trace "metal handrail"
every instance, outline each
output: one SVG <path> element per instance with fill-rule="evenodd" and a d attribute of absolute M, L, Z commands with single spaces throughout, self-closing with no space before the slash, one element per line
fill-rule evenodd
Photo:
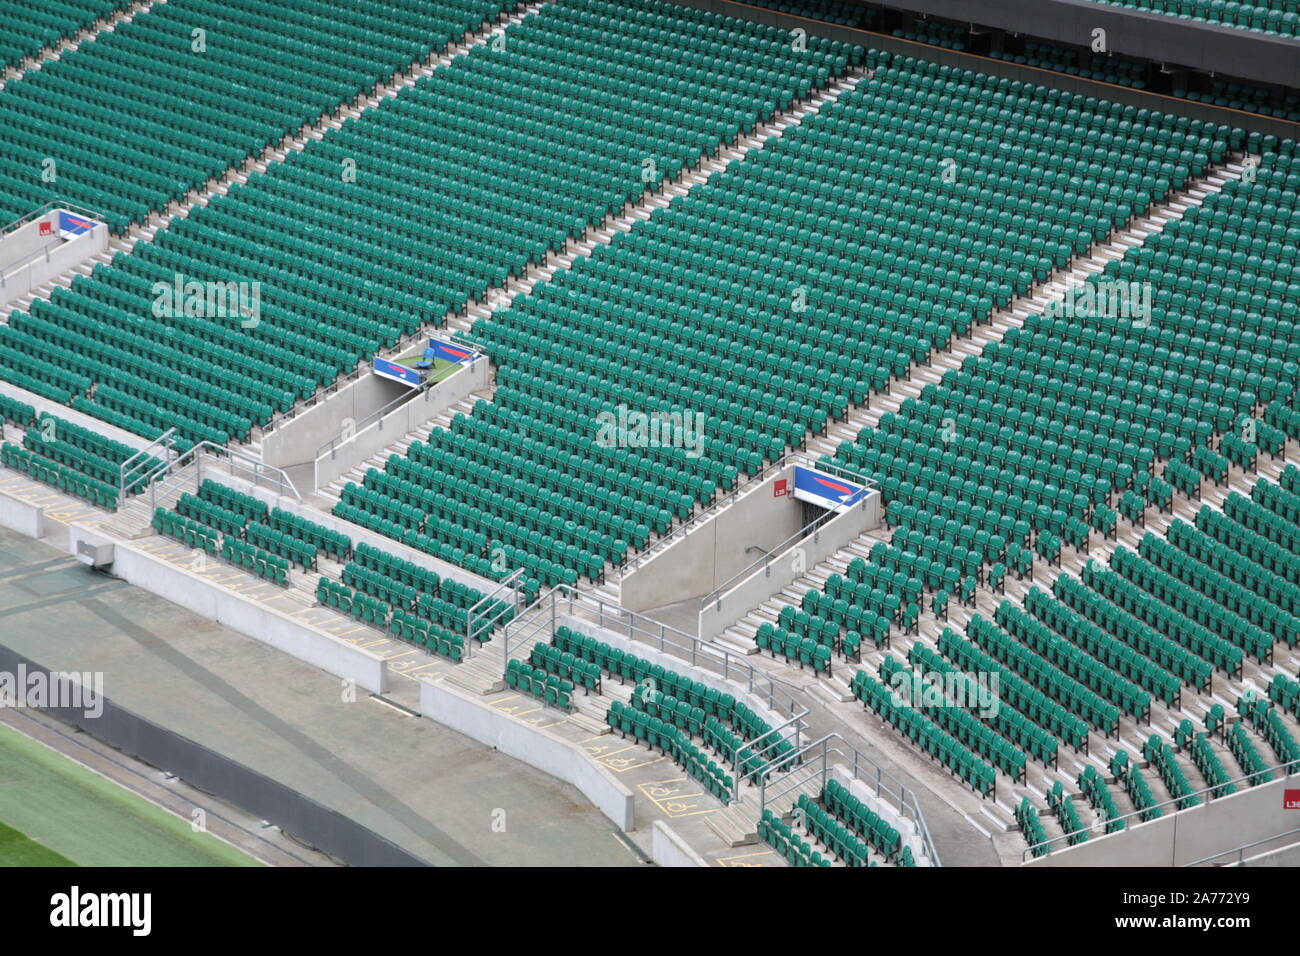
<path fill-rule="evenodd" d="M 1053 846 L 1067 840 L 1076 833 L 1088 833 L 1101 830 L 1100 837 L 1117 836 L 1127 831 L 1129 820 L 1149 813 L 1155 809 L 1164 809 L 1174 805 L 1176 813 L 1185 811 L 1177 810 L 1176 805 L 1191 798 L 1208 797 L 1200 806 L 1206 805 L 1215 798 L 1211 795 L 1228 785 L 1247 783 L 1266 774 L 1281 773 L 1281 780 L 1300 773 L 1300 762 L 1289 762 L 1270 767 L 1207 787 L 1197 791 L 1112 818 L 1097 821 L 1079 830 L 1026 847 L 1022 852 L 1022 863 L 1027 862 L 1027 857 L 1041 846 L 1049 849 L 1041 856 L 1050 855 Z M 1126 822 L 1125 830 L 1118 830 L 1110 833 L 1104 832 L 1109 825 L 1121 820 Z M 1137 824 L 1156 821 L 1142 821 L 1138 819 Z M 1194 810 L 1198 807 L 1187 807 L 1186 810 Z M 1224 798 L 1232 795 L 1225 793 Z"/>
<path fill-rule="evenodd" d="M 750 664 L 746 656 L 735 654 L 717 645 L 663 623 L 629 610 L 571 586 L 561 584 L 551 592 L 567 601 L 569 614 L 580 608 L 596 615 L 596 625 L 616 632 L 625 631 L 630 640 L 652 645 L 662 652 L 670 654 L 670 648 L 684 653 L 685 662 L 712 671 L 725 680 L 733 680 L 744 685 L 748 693 L 758 696 L 769 708 L 782 717 L 803 716 L 809 711 L 798 702 L 798 688 Z M 606 615 L 619 622 L 619 627 L 609 627 L 606 622 Z"/>
<path fill-rule="evenodd" d="M 810 532 L 814 533 L 820 530 L 821 526 L 837 516 L 838 512 L 828 510 L 822 512 L 819 516 L 779 543 L 768 550 L 760 557 L 700 599 L 699 608 L 702 612 L 712 601 L 717 603 L 717 610 L 721 610 L 721 598 L 735 584 L 747 578 L 761 566 L 769 571 L 774 556 L 782 552 L 793 543 L 806 537 Z"/>
<path fill-rule="evenodd" d="M 1202 865 L 1220 857 L 1237 854 L 1237 860 L 1233 862 L 1214 865 L 1219 866 L 1229 866 L 1240 865 L 1244 860 L 1244 851 L 1292 836 L 1300 837 L 1300 826 L 1287 831 L 1231 849 L 1191 862 L 1180 865 L 1184 867 L 1190 867 Z M 1288 847 L 1277 847 L 1278 851 Z"/>
<path fill-rule="evenodd" d="M 360 432 L 376 422 L 381 422 L 390 411 L 398 406 L 410 401 L 429 388 L 427 382 L 416 389 L 409 389 L 376 411 L 372 412 L 351 426 L 351 434 L 346 438 L 342 437 L 347 429 L 343 430 L 320 445 L 313 456 L 313 461 L 320 459 L 326 451 L 333 453 L 337 448 L 355 439 Z"/>
<path fill-rule="evenodd" d="M 173 449 L 176 430 L 173 426 L 144 448 L 138 451 L 119 465 L 119 500 L 125 501 L 128 485 L 135 478 L 142 477 L 146 479 L 142 490 L 167 472 L 168 454 Z M 160 463 L 156 465 L 150 464 L 150 459 L 154 457 L 155 449 L 159 452 Z"/>
<path fill-rule="evenodd" d="M 151 508 L 156 506 L 157 491 L 169 477 L 179 475 L 182 469 L 192 463 L 196 465 L 195 482 L 196 491 L 202 485 L 202 463 L 204 455 L 211 455 L 216 458 L 229 460 L 229 475 L 234 476 L 238 465 L 244 472 L 252 475 L 252 483 L 256 486 L 266 474 L 274 478 L 276 483 L 272 486 L 278 496 L 285 497 L 292 496 L 300 505 L 304 500 L 289 477 L 282 469 L 265 463 L 260 459 L 232 448 L 204 440 L 177 457 L 158 472 L 151 486 Z"/>
<path fill-rule="evenodd" d="M 513 606 L 517 611 L 519 601 L 518 592 L 512 585 L 524 574 L 525 569 L 520 567 L 505 577 L 489 592 L 485 594 L 466 611 L 466 634 L 465 653 L 468 657 L 473 642 L 485 629 L 490 632 L 491 628 L 508 612 L 508 607 Z M 489 617 L 485 615 L 481 622 L 476 622 L 475 612 L 486 605 L 490 607 L 503 591 L 509 591 L 514 598 L 507 607 L 502 607 Z"/>

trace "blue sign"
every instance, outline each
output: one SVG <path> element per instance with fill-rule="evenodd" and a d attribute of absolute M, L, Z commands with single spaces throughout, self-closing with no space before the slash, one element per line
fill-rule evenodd
<path fill-rule="evenodd" d="M 424 378 L 419 371 L 409 368 L 376 356 L 373 361 L 373 370 L 375 374 L 400 383 L 412 388 L 419 388 Z"/>
<path fill-rule="evenodd" d="M 79 235 L 92 229 L 96 225 L 94 221 L 59 210 L 59 227 L 62 232 L 68 234 L 69 237 Z"/>
<path fill-rule="evenodd" d="M 871 491 L 866 487 L 839 477 L 801 466 L 795 466 L 795 480 L 794 493 L 796 498 L 833 510 L 844 510 L 862 500 Z"/>
<path fill-rule="evenodd" d="M 473 361 L 477 353 L 467 348 L 455 345 L 436 339 L 430 339 L 428 347 L 424 353 L 426 358 L 431 359 L 435 358 L 450 362 L 467 364 Z"/>

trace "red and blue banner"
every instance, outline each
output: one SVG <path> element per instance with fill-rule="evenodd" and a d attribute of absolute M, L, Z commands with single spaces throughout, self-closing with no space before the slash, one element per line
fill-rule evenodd
<path fill-rule="evenodd" d="M 831 510 L 842 511 L 857 503 L 871 491 L 866 486 L 832 475 L 802 466 L 795 466 L 794 495 L 796 499 L 809 502 Z"/>
<path fill-rule="evenodd" d="M 96 223 L 92 220 L 60 210 L 59 215 L 59 228 L 66 238 L 71 238 L 93 229 Z"/>
<path fill-rule="evenodd" d="M 375 374 L 403 384 L 411 388 L 419 388 L 424 380 L 422 374 L 418 371 L 376 356 L 373 361 L 373 370 Z"/>
<path fill-rule="evenodd" d="M 428 358 L 434 358 L 449 362 L 467 364 L 473 361 L 477 357 L 477 353 L 470 349 L 435 339 L 430 339 L 428 348 L 424 356 Z"/>

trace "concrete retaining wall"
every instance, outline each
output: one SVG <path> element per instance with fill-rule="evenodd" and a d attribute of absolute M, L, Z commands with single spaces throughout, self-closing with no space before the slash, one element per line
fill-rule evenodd
<path fill-rule="evenodd" d="M 1027 866 L 1050 867 L 1075 866 L 1180 866 L 1268 838 L 1300 825 L 1300 811 L 1283 809 L 1284 789 L 1300 787 L 1300 775 L 1293 774 L 1177 813 L 1169 813 L 1156 820 L 1131 826 L 1127 830 L 1107 835 L 1092 835 L 1086 843 L 1053 851 L 1050 855 L 1028 862 Z"/>
<path fill-rule="evenodd" d="M 440 681 L 420 681 L 420 709 L 423 716 L 453 729 L 575 787 L 617 826 L 625 832 L 635 830 L 634 798 L 631 791 L 617 780 L 613 773 L 596 762 L 577 745 L 537 726 L 520 721 Z"/>
<path fill-rule="evenodd" d="M 151 440 L 124 430 L 67 406 L 36 394 L 6 381 L 0 381 L 0 394 L 25 403 L 35 408 L 37 414 L 48 414 L 74 424 L 88 429 L 137 450 L 142 450 L 152 444 Z M 15 442 L 17 436 L 8 439 Z"/>
<path fill-rule="evenodd" d="M 102 223 L 69 240 L 52 244 L 51 237 L 39 237 L 39 226 L 42 221 L 53 221 L 57 225 L 60 210 L 54 209 L 7 236 L 3 239 L 5 262 L 13 265 L 5 265 L 4 285 L 0 290 L 0 305 L 7 305 L 54 278 L 70 271 L 82 263 L 108 248 L 108 226 Z M 49 248 L 48 258 L 40 253 Z"/>
<path fill-rule="evenodd" d="M 480 359 L 440 382 L 418 393 L 412 393 L 412 398 L 392 410 L 382 418 L 356 432 L 347 440 L 314 460 L 315 489 L 326 486 L 351 470 L 359 463 L 379 453 L 386 447 L 435 417 L 444 410 L 486 386 L 489 364 L 485 359 Z M 341 417 L 332 420 L 333 434 L 328 435 L 312 447 L 311 454 L 315 454 L 320 445 L 341 433 Z M 369 378 L 401 389 L 404 387 L 370 374 Z M 373 410 L 362 415 L 347 416 L 358 422 Z M 318 406 L 301 417 L 306 417 L 324 406 Z M 294 429 L 294 422 L 284 428 Z"/>
<path fill-rule="evenodd" d="M 708 867 L 707 862 L 696 852 L 664 821 L 656 820 L 652 826 L 651 857 L 656 864 L 663 867 Z"/>
<path fill-rule="evenodd" d="M 412 390 L 401 384 L 374 374 L 366 369 L 357 380 L 344 385 L 315 405 L 303 411 L 266 434 L 261 443 L 263 461 L 282 468 L 315 462 L 320 448 L 328 442 L 339 437 L 348 423 L 359 423 Z M 416 396 L 421 405 L 408 412 L 412 422 L 407 432 L 443 409 L 486 384 L 488 361 L 481 359 L 425 391 L 434 394 L 430 397 Z M 394 432 L 397 426 L 385 424 L 384 432 Z M 389 443 L 402 435 L 398 433 L 389 438 Z M 392 414 L 401 414 L 400 407 Z"/>
<path fill-rule="evenodd" d="M 784 479 L 792 487 L 794 468 L 789 466 L 774 473 L 765 481 L 746 491 L 706 522 L 690 531 L 647 562 L 624 576 L 621 582 L 619 602 L 628 609 L 639 612 L 707 594 L 746 568 L 760 553 L 769 550 L 799 531 L 804 522 L 802 505 L 791 495 L 775 497 L 773 487 L 777 479 Z"/>
<path fill-rule="evenodd" d="M 880 493 L 872 490 L 856 507 L 837 515 L 812 534 L 799 540 L 775 556 L 767 567 L 760 567 L 699 610 L 697 633 L 701 639 L 712 639 L 775 594 L 779 593 L 817 564 L 825 560 L 866 531 L 876 528 L 880 523 Z"/>
<path fill-rule="evenodd" d="M 236 593 L 100 532 L 75 523 L 69 527 L 69 552 L 75 556 L 80 542 L 95 544 L 110 542 L 115 546 L 112 573 L 117 577 L 191 611 L 342 678 L 353 680 L 357 686 L 374 693 L 384 693 L 388 685 L 388 666 L 384 659 L 274 609 Z"/>
<path fill-rule="evenodd" d="M 41 539 L 44 535 L 44 509 L 24 502 L 0 491 L 0 525 L 35 539 Z"/>

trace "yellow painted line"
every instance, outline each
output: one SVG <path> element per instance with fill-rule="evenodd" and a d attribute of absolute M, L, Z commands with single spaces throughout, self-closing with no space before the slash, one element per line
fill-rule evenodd
<path fill-rule="evenodd" d="M 767 865 L 762 862 L 740 862 L 761 857 L 771 857 L 776 855 L 774 849 L 767 850 L 727 857 L 716 858 L 715 862 L 725 867 L 762 867 Z"/>
<path fill-rule="evenodd" d="M 679 817 L 699 815 L 716 812 L 717 807 L 710 807 L 704 802 L 707 798 L 705 794 L 699 791 L 683 792 L 687 787 L 672 786 L 682 781 L 688 786 L 694 786 L 694 782 L 682 777 L 665 781 L 638 784 L 638 789 L 669 817 Z"/>
<path fill-rule="evenodd" d="M 650 759 L 637 761 L 632 758 L 617 758 L 612 756 L 598 758 L 598 761 L 614 772 L 621 773 L 645 767 L 666 759 L 661 755 L 652 755 Z"/>

